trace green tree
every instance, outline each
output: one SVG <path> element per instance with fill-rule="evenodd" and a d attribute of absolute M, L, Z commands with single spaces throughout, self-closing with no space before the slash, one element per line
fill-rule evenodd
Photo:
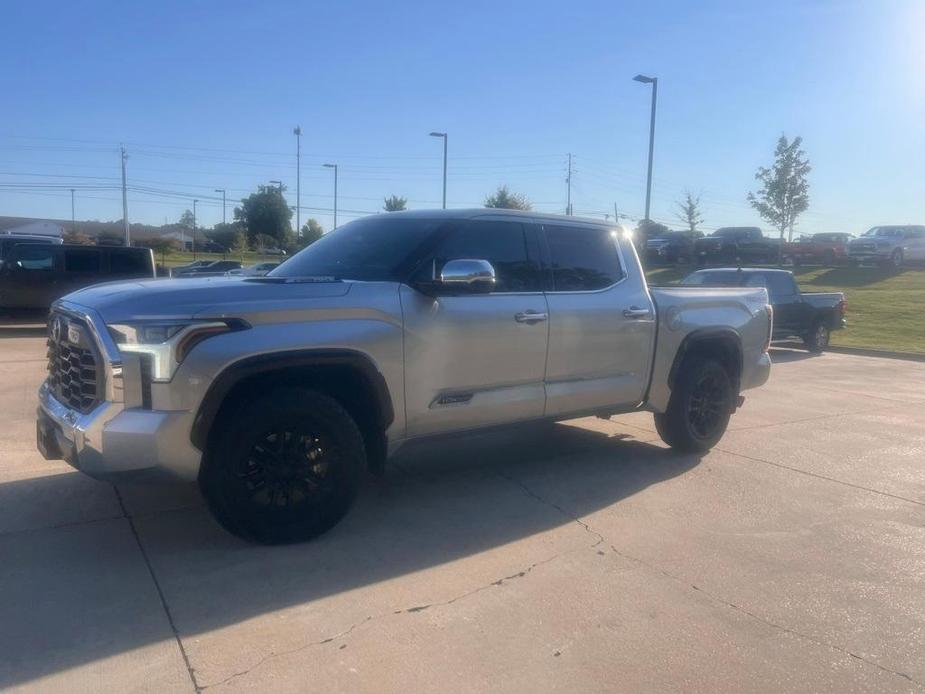
<path fill-rule="evenodd" d="M 324 233 L 322 225 L 314 218 L 309 218 L 302 228 L 301 233 L 301 237 L 299 240 L 299 247 L 305 247 L 310 245 L 322 237 Z"/>
<path fill-rule="evenodd" d="M 246 198 L 242 199 L 240 207 L 235 208 L 234 215 L 236 220 L 243 225 L 249 240 L 253 242 L 259 234 L 274 238 L 274 245 L 284 247 L 287 243 L 291 234 L 291 226 L 290 221 L 293 213 L 287 203 L 283 194 L 284 188 L 260 185 L 257 191 Z"/>
<path fill-rule="evenodd" d="M 748 192 L 747 200 L 758 212 L 762 218 L 779 230 L 782 250 L 784 233 L 789 231 L 789 240 L 792 240 L 793 228 L 799 215 L 809 208 L 809 186 L 807 178 L 812 168 L 802 148 L 802 138 L 798 136 L 790 141 L 782 134 L 777 143 L 774 162 L 771 167 L 759 167 L 754 178 L 761 183 L 761 189 L 756 193 Z"/>
<path fill-rule="evenodd" d="M 248 241 L 246 233 L 239 227 L 234 233 L 233 241 L 230 247 L 231 251 L 238 256 L 243 264 L 245 254 L 248 250 Z"/>
<path fill-rule="evenodd" d="M 178 221 L 179 225 L 188 229 L 193 229 L 195 224 L 195 215 L 191 210 L 187 209 L 181 215 Z"/>
<path fill-rule="evenodd" d="M 704 221 L 700 206 L 700 196 L 693 196 L 690 191 L 686 191 L 684 199 L 677 201 L 678 211 L 676 215 L 679 220 L 686 224 L 691 232 L 696 232 L 698 225 Z"/>
<path fill-rule="evenodd" d="M 525 196 L 521 194 L 511 192 L 507 185 L 500 185 L 494 193 L 486 197 L 484 204 L 485 208 L 500 208 L 522 210 L 531 210 L 532 206 Z"/>
<path fill-rule="evenodd" d="M 407 210 L 407 198 L 394 195 L 392 195 L 384 199 L 384 208 L 387 212 Z"/>
<path fill-rule="evenodd" d="M 231 249 L 234 245 L 237 233 L 244 231 L 239 223 L 218 223 L 210 230 L 204 232 L 206 237 L 213 242 L 226 249 Z"/>

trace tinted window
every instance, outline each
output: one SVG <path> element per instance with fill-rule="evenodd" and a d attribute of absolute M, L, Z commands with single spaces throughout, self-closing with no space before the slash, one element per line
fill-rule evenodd
<path fill-rule="evenodd" d="M 412 218 L 375 216 L 357 220 L 326 234 L 269 273 L 270 277 L 329 277 L 367 281 L 401 281 L 405 279 L 423 245 L 444 221 L 437 219 L 416 219 Z"/>
<path fill-rule="evenodd" d="M 772 298 L 779 297 L 790 296 L 796 294 L 796 289 L 794 280 L 789 274 L 781 273 L 767 273 L 765 276 L 769 293 Z"/>
<path fill-rule="evenodd" d="M 99 273 L 101 255 L 99 252 L 91 250 L 64 250 L 64 268 L 66 272 L 85 273 Z"/>
<path fill-rule="evenodd" d="M 718 287 L 729 286 L 740 286 L 742 282 L 742 278 L 741 273 L 735 272 L 713 271 L 715 272 L 695 272 L 684 279 L 681 284 L 686 285 L 698 285 Z"/>
<path fill-rule="evenodd" d="M 545 226 L 545 233 L 549 248 L 555 291 L 574 291 L 603 289 L 620 280 L 624 275 L 620 264 L 613 232 L 606 228 L 587 227 Z"/>
<path fill-rule="evenodd" d="M 437 274 L 447 261 L 455 259 L 482 259 L 491 263 L 496 273 L 496 292 L 542 291 L 541 275 L 537 258 L 530 257 L 523 225 L 515 222 L 475 221 L 465 223 L 454 229 L 442 242 L 434 253 Z"/>
<path fill-rule="evenodd" d="M 112 274 L 119 275 L 151 275 L 151 269 L 149 265 L 147 255 L 140 253 L 131 253 L 115 251 L 110 251 L 110 270 Z"/>
<path fill-rule="evenodd" d="M 50 246 L 48 248 L 36 247 L 20 247 L 16 249 L 16 255 L 17 259 L 16 263 L 19 268 L 26 270 L 38 270 L 49 271 L 54 269 L 54 252 Z"/>

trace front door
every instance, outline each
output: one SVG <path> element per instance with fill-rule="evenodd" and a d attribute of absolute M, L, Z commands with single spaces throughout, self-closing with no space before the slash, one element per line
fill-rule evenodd
<path fill-rule="evenodd" d="M 630 241 L 619 238 L 615 230 L 599 225 L 561 224 L 543 226 L 554 285 L 547 294 L 549 309 L 549 344 L 546 380 L 547 403 L 546 416 L 560 416 L 597 409 L 632 407 L 643 401 L 648 383 L 655 336 L 655 312 L 637 263 L 622 262 L 623 255 L 633 253 Z"/>
<path fill-rule="evenodd" d="M 403 284 L 400 291 L 403 315 L 407 435 L 411 437 L 486 426 L 539 417 L 543 414 L 545 397 L 543 381 L 547 346 L 547 307 L 542 284 L 538 249 L 533 232 L 519 222 L 478 219 L 455 224 L 424 265 L 424 272 L 438 274 L 448 259 L 478 259 L 490 261 L 498 277 L 495 291 L 485 294 L 463 294 L 430 296 Z"/>
<path fill-rule="evenodd" d="M 0 308 L 47 308 L 60 295 L 57 247 L 50 244 L 15 245 L 2 266 L 0 281 Z"/>

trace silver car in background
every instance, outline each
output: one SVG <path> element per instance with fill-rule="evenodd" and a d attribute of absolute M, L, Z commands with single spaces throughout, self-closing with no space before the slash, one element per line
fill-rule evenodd
<path fill-rule="evenodd" d="M 848 243 L 848 261 L 855 265 L 862 263 L 873 263 L 899 268 L 908 262 L 925 263 L 925 225 L 892 225 L 890 226 L 877 226 L 870 229 L 860 237 Z"/>

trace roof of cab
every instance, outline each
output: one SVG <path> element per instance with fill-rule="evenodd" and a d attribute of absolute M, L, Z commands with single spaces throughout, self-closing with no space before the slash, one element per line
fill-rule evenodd
<path fill-rule="evenodd" d="M 469 208 L 467 209 L 436 209 L 410 210 L 380 213 L 379 216 L 433 219 L 471 219 L 481 217 L 507 217 L 537 222 L 576 223 L 611 227 L 618 226 L 613 221 L 544 213 L 528 210 L 517 210 L 498 208 Z"/>

